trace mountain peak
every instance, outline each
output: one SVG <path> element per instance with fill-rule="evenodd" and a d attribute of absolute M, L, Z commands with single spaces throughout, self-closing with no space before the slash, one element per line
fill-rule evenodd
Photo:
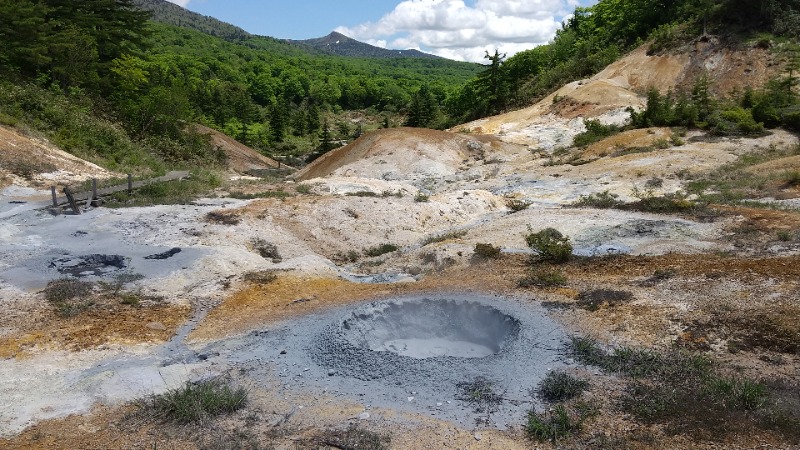
<path fill-rule="evenodd" d="M 422 52 L 417 50 L 395 50 L 382 48 L 358 41 L 336 31 L 333 31 L 326 36 L 318 38 L 303 40 L 286 40 L 289 42 L 314 49 L 322 52 L 341 56 L 373 58 L 440 58 L 440 57 Z"/>

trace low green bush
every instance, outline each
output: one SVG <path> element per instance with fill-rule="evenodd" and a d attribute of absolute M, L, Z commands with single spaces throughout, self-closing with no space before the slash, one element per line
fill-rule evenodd
<path fill-rule="evenodd" d="M 586 195 L 582 195 L 571 205 L 575 207 L 582 207 L 604 209 L 614 208 L 622 204 L 618 199 L 618 194 L 613 194 L 606 190 L 602 192 Z"/>
<path fill-rule="evenodd" d="M 388 243 L 384 244 L 370 248 L 364 251 L 364 255 L 371 257 L 376 257 L 385 254 L 397 251 L 399 249 L 396 245 Z"/>
<path fill-rule="evenodd" d="M 534 252 L 536 257 L 540 260 L 558 263 L 562 263 L 567 261 L 571 258 L 573 248 L 568 237 L 564 236 L 561 232 L 553 228 L 547 228 L 537 232 L 530 232 L 525 238 L 527 244 Z"/>
<path fill-rule="evenodd" d="M 492 244 L 484 243 L 476 243 L 474 250 L 474 254 L 482 258 L 491 259 L 499 257 L 501 253 L 501 248 L 493 246 Z"/>
<path fill-rule="evenodd" d="M 615 125 L 605 125 L 597 120 L 584 120 L 584 124 L 587 130 L 575 136 L 573 143 L 574 146 L 578 147 L 582 147 L 601 140 L 619 132 L 621 128 Z"/>

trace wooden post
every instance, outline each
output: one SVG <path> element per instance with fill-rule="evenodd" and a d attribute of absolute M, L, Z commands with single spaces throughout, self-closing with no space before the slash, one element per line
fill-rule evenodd
<path fill-rule="evenodd" d="M 93 199 L 93 193 L 91 190 L 88 195 L 88 197 L 85 204 L 85 208 L 88 210 L 92 205 Z"/>
<path fill-rule="evenodd" d="M 94 178 L 92 180 L 92 197 L 93 199 L 97 199 L 97 180 L 98 179 Z"/>
<path fill-rule="evenodd" d="M 75 214 L 80 215 L 81 213 L 80 209 L 78 206 L 71 190 L 68 186 L 64 186 L 64 192 L 68 200 L 71 207 L 75 213 Z"/>
<path fill-rule="evenodd" d="M 129 194 L 132 193 L 132 174 L 128 173 L 130 174 L 127 174 L 128 186 L 128 192 Z"/>
<path fill-rule="evenodd" d="M 53 207 L 57 207 L 58 205 L 56 191 L 56 186 L 51 186 L 51 193 L 52 197 Z"/>

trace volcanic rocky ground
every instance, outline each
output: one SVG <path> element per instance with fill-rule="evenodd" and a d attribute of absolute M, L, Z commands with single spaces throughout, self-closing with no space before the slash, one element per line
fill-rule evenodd
<path fill-rule="evenodd" d="M 320 446 L 319 431 L 355 426 L 392 435 L 391 448 L 526 448 L 551 445 L 530 442 L 521 431 L 528 411 L 550 408 L 530 392 L 550 370 L 564 370 L 592 381 L 584 400 L 610 410 L 622 388 L 617 376 L 577 363 L 563 347 L 570 336 L 591 336 L 604 345 L 666 349 L 680 346 L 704 352 L 742 375 L 798 380 L 800 364 L 796 334 L 800 308 L 800 190 L 795 186 L 766 186 L 760 202 L 774 207 L 717 207 L 709 214 L 659 214 L 630 210 L 571 207 L 580 197 L 607 191 L 630 203 L 635 189 L 662 196 L 682 189 L 686 179 L 710 173 L 744 155 L 797 148 L 798 137 L 780 130 L 760 138 L 712 138 L 695 131 L 665 146 L 674 129 L 631 130 L 584 149 L 562 150 L 583 127 L 583 116 L 616 123 L 624 119 L 624 106 L 642 106 L 636 88 L 647 73 L 671 87 L 692 65 L 688 58 L 651 57 L 635 52 L 638 64 L 620 63 L 594 78 L 565 88 L 558 102 L 548 98 L 532 108 L 445 131 L 406 129 L 379 130 L 324 156 L 286 181 L 236 177 L 214 195 L 189 204 L 115 209 L 91 208 L 80 215 L 49 211 L 47 182 L 102 175 L 77 163 L 24 180 L 5 173 L 0 216 L 0 441 L 2 448 L 194 448 L 214 437 L 245 434 L 267 448 L 301 448 L 310 442 Z M 138 416 L 136 401 L 194 381 L 222 375 L 249 390 L 247 407 L 198 429 L 167 425 Z M 601 413 L 586 425 L 581 443 L 616 435 L 656 436 L 641 448 L 790 447 L 797 444 L 769 431 L 698 440 L 620 415 Z M 560 287 L 520 287 L 518 282 L 529 273 L 531 252 L 523 236 L 548 227 L 556 228 L 571 239 L 576 257 L 559 267 L 567 281 Z M 95 283 L 82 310 L 65 318 L 43 296 L 49 282 L 66 277 Z M 503 394 L 500 404 L 480 410 L 458 387 L 482 377 Z M 584 294 L 602 289 L 627 292 L 623 299 L 586 307 Z M 786 156 L 753 171 L 797 169 L 797 156 Z M 476 244 L 491 244 L 502 249 L 497 259 L 475 255 Z M 3 128 L 4 146 L 18 148 L 27 138 Z M 232 191 L 262 197 L 251 200 L 231 199 Z M 736 68 L 738 54 L 719 59 Z M 760 66 L 751 64 L 749 74 L 761 77 Z"/>

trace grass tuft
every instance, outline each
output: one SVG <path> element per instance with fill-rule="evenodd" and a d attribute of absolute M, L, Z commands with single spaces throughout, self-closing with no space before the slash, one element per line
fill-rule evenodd
<path fill-rule="evenodd" d="M 548 402 L 560 402 L 572 399 L 580 395 L 587 389 L 589 385 L 588 381 L 577 378 L 563 371 L 550 371 L 547 375 L 541 382 L 536 390 L 537 396 L 541 399 Z"/>
<path fill-rule="evenodd" d="M 547 441 L 556 442 L 581 429 L 582 423 L 582 419 L 571 414 L 564 405 L 559 404 L 550 411 L 540 414 L 533 411 L 528 413 L 528 419 L 525 430 L 529 437 L 542 441 Z"/>
<path fill-rule="evenodd" d="M 94 287 L 94 283 L 68 278 L 60 278 L 49 282 L 43 291 L 46 300 L 54 306 L 58 315 L 64 317 L 71 317 L 76 315 L 85 310 L 93 304 L 91 298 Z"/>
<path fill-rule="evenodd" d="M 457 399 L 466 403 L 472 407 L 476 413 L 486 414 L 484 418 L 479 418 L 478 423 L 483 422 L 489 424 L 491 415 L 499 410 L 499 407 L 503 404 L 506 391 L 498 391 L 494 382 L 482 376 L 477 376 L 474 379 L 456 384 L 457 392 Z"/>
<path fill-rule="evenodd" d="M 178 388 L 170 390 L 163 394 L 152 396 L 143 406 L 153 417 L 161 420 L 180 424 L 203 423 L 213 417 L 234 412 L 245 406 L 248 394 L 244 387 L 235 387 L 219 377 L 194 383 L 189 382 Z"/>

